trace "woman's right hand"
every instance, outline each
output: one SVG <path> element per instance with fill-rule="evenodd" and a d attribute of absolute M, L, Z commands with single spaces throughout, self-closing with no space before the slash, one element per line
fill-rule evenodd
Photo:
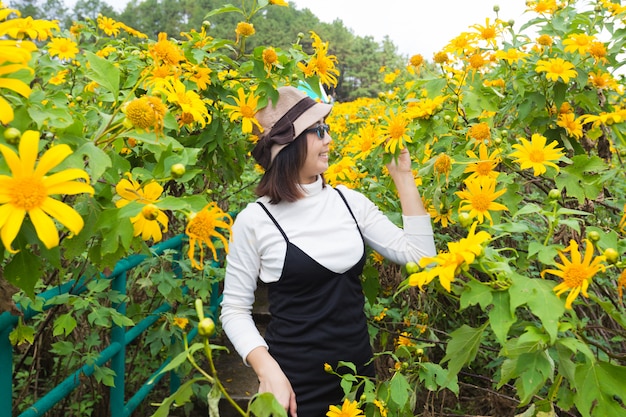
<path fill-rule="evenodd" d="M 253 368 L 259 380 L 259 393 L 269 392 L 273 394 L 281 406 L 293 417 L 297 417 L 297 407 L 295 393 L 288 379 L 274 358 L 269 353 L 265 347 L 257 347 L 250 352 L 247 357 L 247 361 Z"/>

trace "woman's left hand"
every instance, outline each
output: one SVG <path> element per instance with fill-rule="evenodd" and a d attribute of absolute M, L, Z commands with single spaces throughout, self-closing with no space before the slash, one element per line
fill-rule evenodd
<path fill-rule="evenodd" d="M 411 165 L 412 163 L 410 154 L 407 148 L 405 146 L 400 152 L 397 158 L 392 156 L 392 160 L 387 164 L 387 167 L 391 176 L 394 177 L 396 174 L 411 173 Z"/>

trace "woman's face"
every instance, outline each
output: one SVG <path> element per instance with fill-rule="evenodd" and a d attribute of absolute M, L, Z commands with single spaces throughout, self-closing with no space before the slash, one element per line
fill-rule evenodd
<path fill-rule="evenodd" d="M 316 182 L 317 176 L 327 171 L 329 164 L 328 160 L 329 154 L 329 145 L 332 139 L 328 131 L 328 127 L 322 119 L 307 130 L 307 155 L 304 163 L 299 172 L 299 180 L 301 184 L 306 184 Z"/>

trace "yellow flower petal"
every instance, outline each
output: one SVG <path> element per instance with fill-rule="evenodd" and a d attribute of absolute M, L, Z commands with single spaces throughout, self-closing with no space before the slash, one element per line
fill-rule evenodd
<path fill-rule="evenodd" d="M 59 240 L 58 232 L 52 219 L 41 209 L 37 208 L 29 212 L 29 216 L 35 228 L 39 238 L 48 249 L 58 246 Z"/>
<path fill-rule="evenodd" d="M 35 170 L 34 174 L 38 176 L 43 176 L 49 171 L 53 168 L 60 164 L 66 157 L 72 154 L 72 149 L 67 145 L 63 144 L 61 145 L 54 146 L 46 151 L 41 157 Z M 79 170 L 83 172 L 85 171 Z"/>
<path fill-rule="evenodd" d="M 17 253 L 17 251 L 13 250 L 11 246 L 12 243 L 19 231 L 26 213 L 25 210 L 19 210 L 9 205 L 0 206 L 0 216 L 5 218 L 4 224 L 0 230 L 0 237 L 6 249 L 11 253 Z"/>
<path fill-rule="evenodd" d="M 62 224 L 69 229 L 72 233 L 77 234 L 81 231 L 84 225 L 84 222 L 82 218 L 73 208 L 62 202 L 48 197 L 44 202 L 41 208 L 45 212 L 58 220 Z"/>

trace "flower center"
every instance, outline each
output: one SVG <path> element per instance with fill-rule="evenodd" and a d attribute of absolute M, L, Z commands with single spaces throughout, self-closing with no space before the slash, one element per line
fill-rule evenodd
<path fill-rule="evenodd" d="M 539 149 L 536 149 L 529 152 L 529 160 L 535 163 L 543 163 L 545 160 L 545 156 L 543 150 Z"/>
<path fill-rule="evenodd" d="M 214 232 L 215 228 L 215 220 L 204 211 L 197 214 L 190 223 L 188 229 L 188 234 L 195 236 L 201 239 L 209 240 Z"/>
<path fill-rule="evenodd" d="M 473 196 L 471 200 L 471 204 L 472 206 L 475 210 L 483 212 L 487 211 L 491 201 L 486 195 L 482 194 L 478 194 Z"/>
<path fill-rule="evenodd" d="M 488 176 L 492 171 L 492 167 L 490 162 L 479 162 L 476 167 L 476 172 L 481 176 Z"/>
<path fill-rule="evenodd" d="M 46 189 L 43 183 L 40 179 L 32 178 L 20 178 L 12 180 L 12 185 L 9 191 L 10 200 L 12 205 L 18 208 L 28 211 L 41 207 L 47 197 Z"/>
<path fill-rule="evenodd" d="M 586 269 L 583 265 L 571 265 L 566 268 L 563 273 L 563 278 L 565 283 L 569 288 L 573 288 L 580 287 L 585 279 L 587 279 L 588 275 Z"/>

